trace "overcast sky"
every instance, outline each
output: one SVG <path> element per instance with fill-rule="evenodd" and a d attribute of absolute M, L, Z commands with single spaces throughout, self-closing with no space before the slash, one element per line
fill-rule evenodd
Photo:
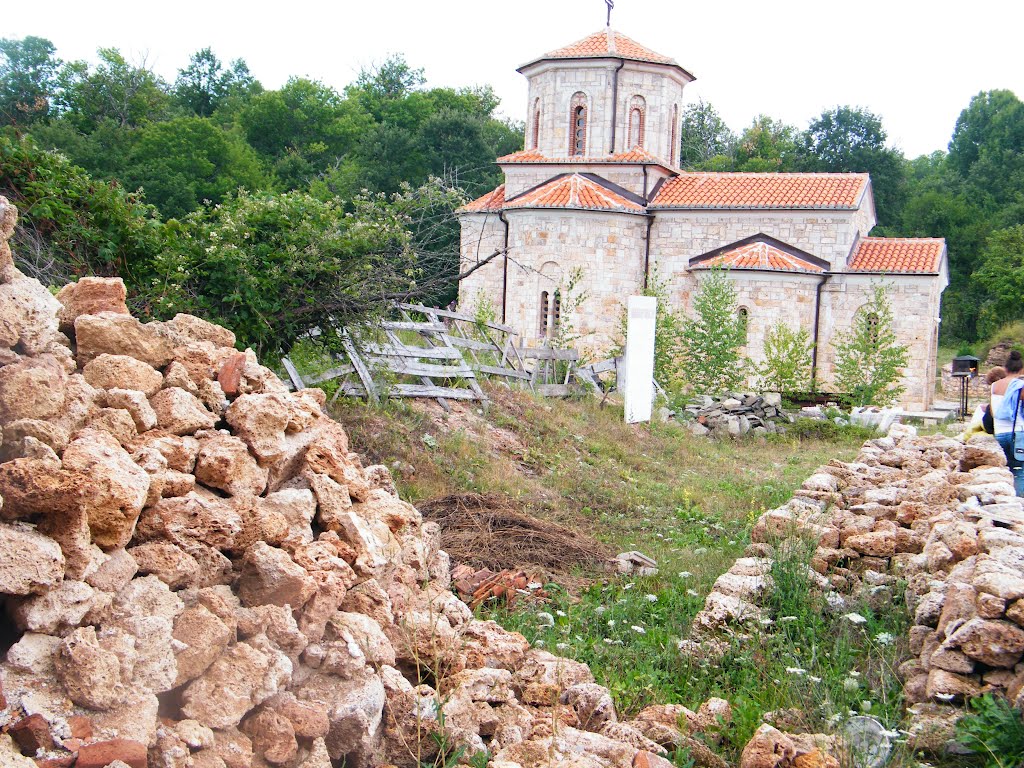
<path fill-rule="evenodd" d="M 881 115 L 891 143 L 911 157 L 946 148 L 958 114 L 978 91 L 1004 88 L 1024 98 L 1024 0 L 853 0 L 848 2 L 724 0 L 698 3 L 681 0 L 616 0 L 611 26 L 644 45 L 672 58 L 699 78 L 685 90 L 690 102 L 702 99 L 713 104 L 733 130 L 739 131 L 761 112 L 803 128 L 825 108 L 843 104 L 861 106 Z M 291 75 L 315 78 L 340 89 L 352 81 L 359 70 L 401 52 L 412 66 L 424 69 L 430 86 L 492 85 L 502 100 L 501 112 L 522 120 L 526 110 L 526 81 L 514 69 L 532 58 L 601 29 L 605 23 L 605 0 L 524 0 L 509 2 L 398 0 L 247 2 L 177 0 L 169 3 L 37 0 L 6 3 L 0 21 L 0 37 L 36 35 L 53 41 L 61 58 L 94 60 L 96 47 L 117 47 L 131 58 L 145 57 L 169 81 L 196 50 L 209 45 L 224 62 L 241 56 L 266 88 L 278 88 Z"/>

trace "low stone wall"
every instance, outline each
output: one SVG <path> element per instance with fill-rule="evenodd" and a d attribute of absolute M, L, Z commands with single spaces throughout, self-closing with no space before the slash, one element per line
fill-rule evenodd
<path fill-rule="evenodd" d="M 774 546 L 794 533 L 817 541 L 810 574 L 838 612 L 844 610 L 848 596 L 866 596 L 869 601 L 888 600 L 901 582 L 906 581 L 906 601 L 914 616 L 908 639 L 912 656 L 898 669 L 911 714 L 911 745 L 939 750 L 952 735 L 954 722 L 963 710 L 955 706 L 985 691 L 1002 693 L 1017 707 L 1024 705 L 1024 505 L 1016 496 L 1002 450 L 991 436 L 974 437 L 967 445 L 943 436 L 917 436 L 912 427 L 896 424 L 886 437 L 867 441 L 854 462 L 831 462 L 807 479 L 788 503 L 761 516 L 753 530 L 750 551 L 717 580 L 695 622 L 688 650 L 707 653 L 725 629 L 746 626 L 753 633 L 763 616 L 761 598 L 769 589 Z"/>
<path fill-rule="evenodd" d="M 944 398 L 955 402 L 959 400 L 961 389 L 961 378 L 952 376 L 952 363 L 943 366 L 941 370 L 941 390 Z M 983 374 L 968 380 L 968 395 L 971 400 L 988 400 L 990 393 L 990 386 L 986 381 Z"/>

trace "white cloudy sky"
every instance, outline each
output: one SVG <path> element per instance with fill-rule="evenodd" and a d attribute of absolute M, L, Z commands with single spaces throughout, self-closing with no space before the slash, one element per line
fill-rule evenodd
<path fill-rule="evenodd" d="M 958 114 L 978 91 L 1005 87 L 1024 97 L 1024 46 L 1020 41 L 1024 12 L 1023 0 L 848 0 L 844 3 L 824 0 L 719 0 L 700 3 L 681 0 L 617 0 L 612 27 L 660 53 L 671 56 L 699 79 L 687 88 L 689 99 L 710 101 L 736 131 L 762 112 L 802 127 L 826 107 L 844 104 L 863 106 L 882 116 L 891 142 L 912 157 L 946 147 Z M 278 88 L 290 75 L 307 76 L 342 89 L 361 69 L 397 52 L 425 71 L 429 85 L 458 86 L 489 83 L 499 93 L 503 113 L 521 120 L 525 114 L 526 82 L 514 69 L 531 58 L 603 28 L 605 20 L 604 0 L 524 0 L 497 3 L 478 0 L 337 0 L 333 2 L 237 0 L 156 2 L 25 0 L 6 3 L 0 19 L 0 37 L 36 35 L 51 39 L 63 59 L 94 58 L 96 47 L 117 47 L 134 58 L 145 54 L 158 72 L 171 81 L 193 51 L 209 45 L 223 61 L 242 56 L 265 87 Z"/>

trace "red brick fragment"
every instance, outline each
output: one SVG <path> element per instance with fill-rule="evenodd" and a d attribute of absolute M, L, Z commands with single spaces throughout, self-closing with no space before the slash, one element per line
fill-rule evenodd
<path fill-rule="evenodd" d="M 23 718 L 10 727 L 8 732 L 24 755 L 33 756 L 40 749 L 51 749 L 55 746 L 50 733 L 49 725 L 43 716 L 37 713 Z"/>
<path fill-rule="evenodd" d="M 235 353 L 228 358 L 221 368 L 218 374 L 217 379 L 223 391 L 226 396 L 235 396 L 239 394 L 242 371 L 246 363 L 246 357 L 244 353 Z"/>
<path fill-rule="evenodd" d="M 73 715 L 66 718 L 73 738 L 83 740 L 87 740 L 91 738 L 93 734 L 93 726 L 90 718 L 82 715 Z"/>
<path fill-rule="evenodd" d="M 75 768 L 103 768 L 116 760 L 120 760 L 132 768 L 148 768 L 147 751 L 146 746 L 136 741 L 118 738 L 85 745 L 79 751 Z"/>
<path fill-rule="evenodd" d="M 75 763 L 76 755 L 72 754 L 57 756 L 59 757 L 33 758 L 38 768 L 71 768 Z"/>

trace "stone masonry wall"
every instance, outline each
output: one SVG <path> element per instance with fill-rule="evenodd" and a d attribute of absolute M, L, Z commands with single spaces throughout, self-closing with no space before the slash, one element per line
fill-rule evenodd
<path fill-rule="evenodd" d="M 986 691 L 1004 694 L 1017 708 L 1024 705 L 1024 507 L 1015 493 L 1002 450 L 991 436 L 974 437 L 967 445 L 944 436 L 917 437 L 912 427 L 896 424 L 886 437 L 867 441 L 854 462 L 832 461 L 807 479 L 789 502 L 761 516 L 752 530 L 750 551 L 718 579 L 693 624 L 692 639 L 683 645 L 687 653 L 714 653 L 724 632 L 757 632 L 765 616 L 762 598 L 771 588 L 771 560 L 787 537 L 803 536 L 817 543 L 808 575 L 838 617 L 865 599 L 871 606 L 889 603 L 902 582 L 913 623 L 908 633 L 910 656 L 898 669 L 909 710 L 909 748 L 942 753 L 967 700 Z"/>

